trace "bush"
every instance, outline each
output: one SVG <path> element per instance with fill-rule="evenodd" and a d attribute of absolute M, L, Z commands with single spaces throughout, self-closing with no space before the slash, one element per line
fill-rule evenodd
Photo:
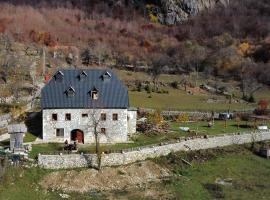
<path fill-rule="evenodd" d="M 149 84 L 148 83 L 145 87 L 145 89 L 149 95 L 151 92 L 151 88 Z"/>
<path fill-rule="evenodd" d="M 162 88 L 161 93 L 168 94 L 169 94 L 169 91 L 164 89 L 163 90 Z"/>
<path fill-rule="evenodd" d="M 249 97 L 247 95 L 243 95 L 242 100 L 243 98 L 243 100 L 248 102 L 249 101 Z"/>
<path fill-rule="evenodd" d="M 248 100 L 248 102 L 253 103 L 255 102 L 255 99 L 253 95 L 251 94 Z"/>
<path fill-rule="evenodd" d="M 138 92 L 141 92 L 142 88 L 142 83 L 140 81 L 136 81 L 136 88 Z"/>
<path fill-rule="evenodd" d="M 172 88 L 177 89 L 179 88 L 178 82 L 176 81 L 175 81 L 170 84 Z"/>
<path fill-rule="evenodd" d="M 175 120 L 177 122 L 183 122 L 184 123 L 188 121 L 189 119 L 189 117 L 187 113 L 182 113 L 178 115 Z"/>
<path fill-rule="evenodd" d="M 150 123 L 154 125 L 158 125 L 162 124 L 163 120 L 163 118 L 160 112 L 158 111 L 153 112 L 155 113 L 148 113 L 147 116 L 148 123 Z"/>

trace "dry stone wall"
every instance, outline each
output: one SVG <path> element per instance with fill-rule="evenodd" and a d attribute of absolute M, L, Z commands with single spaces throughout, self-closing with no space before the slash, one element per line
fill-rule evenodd
<path fill-rule="evenodd" d="M 153 158 L 167 155 L 172 152 L 196 150 L 213 148 L 227 146 L 235 144 L 239 144 L 250 143 L 256 141 L 270 140 L 270 132 L 259 132 L 255 133 L 249 133 L 226 135 L 218 136 L 207 138 L 198 138 L 194 139 L 184 140 L 171 144 L 149 147 L 142 148 L 135 151 L 124 152 L 120 153 L 103 154 L 101 166 L 112 166 L 123 165 L 135 162 L 144 160 L 149 158 Z M 39 155 L 38 160 L 39 165 L 44 168 L 49 169 L 63 169 L 85 167 L 97 167 L 97 158 L 95 154 L 70 154 L 68 155 Z"/>

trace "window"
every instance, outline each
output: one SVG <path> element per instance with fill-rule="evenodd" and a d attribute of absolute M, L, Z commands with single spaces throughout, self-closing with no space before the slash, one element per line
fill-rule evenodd
<path fill-rule="evenodd" d="M 55 81 L 60 82 L 64 81 L 63 80 L 64 75 L 62 71 L 58 71 L 54 76 L 55 77 Z"/>
<path fill-rule="evenodd" d="M 78 75 L 78 79 L 81 81 L 82 81 L 87 77 L 87 73 L 84 71 L 80 71 L 82 72 Z"/>
<path fill-rule="evenodd" d="M 105 128 L 101 128 L 101 132 L 102 134 L 106 134 L 106 129 Z"/>
<path fill-rule="evenodd" d="M 56 116 L 58 115 L 54 113 L 53 115 L 52 113 L 52 119 L 53 121 L 57 121 L 58 116 Z"/>
<path fill-rule="evenodd" d="M 71 85 L 65 92 L 67 96 L 67 97 L 71 97 L 75 95 L 75 90 Z"/>
<path fill-rule="evenodd" d="M 110 73 L 106 71 L 101 77 L 102 80 L 105 81 L 110 79 L 111 78 L 111 74 Z"/>
<path fill-rule="evenodd" d="M 101 113 L 101 119 L 102 121 L 106 121 L 106 114 L 105 113 Z"/>
<path fill-rule="evenodd" d="M 83 113 L 82 116 L 82 118 L 87 118 L 88 116 L 88 114 L 87 113 Z"/>
<path fill-rule="evenodd" d="M 65 116 L 65 120 L 67 121 L 71 121 L 71 114 L 70 113 L 66 113 Z"/>
<path fill-rule="evenodd" d="M 113 116 L 113 121 L 117 121 L 118 119 L 118 114 L 114 113 Z"/>
<path fill-rule="evenodd" d="M 63 128 L 60 128 L 56 129 L 56 137 L 64 137 L 64 129 Z"/>
<path fill-rule="evenodd" d="M 92 99 L 97 100 L 98 98 L 98 91 L 91 91 L 91 97 Z"/>

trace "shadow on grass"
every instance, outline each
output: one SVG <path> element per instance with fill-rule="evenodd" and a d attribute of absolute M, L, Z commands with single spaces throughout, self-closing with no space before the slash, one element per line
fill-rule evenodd
<path fill-rule="evenodd" d="M 250 125 L 246 124 L 242 124 L 238 126 L 240 127 L 238 128 L 242 128 L 245 129 L 243 128 L 248 129 L 254 128 Z M 232 125 L 229 126 L 236 127 L 237 129 L 238 125 L 236 124 Z"/>

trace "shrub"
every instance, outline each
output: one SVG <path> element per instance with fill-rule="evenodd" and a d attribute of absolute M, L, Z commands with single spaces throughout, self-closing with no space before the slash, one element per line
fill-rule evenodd
<path fill-rule="evenodd" d="M 149 84 L 148 83 L 145 87 L 145 89 L 149 95 L 151 92 L 151 88 Z"/>
<path fill-rule="evenodd" d="M 158 23 L 158 17 L 155 15 L 151 13 L 150 12 L 149 17 L 151 22 L 154 23 Z"/>
<path fill-rule="evenodd" d="M 255 99 L 253 95 L 251 94 L 248 100 L 250 103 L 254 103 L 255 101 Z"/>
<path fill-rule="evenodd" d="M 139 81 L 136 82 L 136 87 L 138 92 L 141 92 L 142 88 L 142 83 Z"/>
<path fill-rule="evenodd" d="M 178 82 L 176 81 L 174 81 L 170 84 L 172 88 L 177 89 L 179 88 Z"/>
<path fill-rule="evenodd" d="M 258 104 L 259 108 L 259 109 L 264 110 L 266 110 L 268 107 L 268 101 L 266 100 L 260 100 Z"/>
<path fill-rule="evenodd" d="M 187 113 L 183 113 L 179 114 L 176 118 L 176 122 L 183 122 L 184 123 L 188 121 L 189 119 L 189 117 Z"/>
<path fill-rule="evenodd" d="M 155 113 L 148 113 L 147 116 L 148 123 L 154 124 L 155 125 L 159 125 L 163 122 L 163 118 L 160 112 L 158 111 L 153 112 Z"/>

